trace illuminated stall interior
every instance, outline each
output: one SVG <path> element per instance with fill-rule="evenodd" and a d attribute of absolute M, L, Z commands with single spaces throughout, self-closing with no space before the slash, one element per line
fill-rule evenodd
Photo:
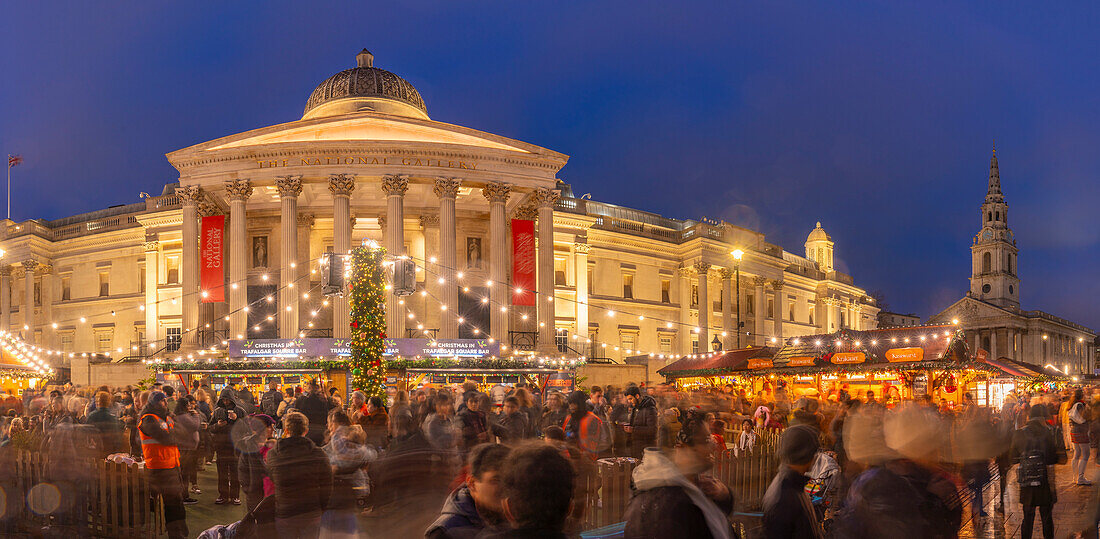
<path fill-rule="evenodd" d="M 0 392 L 7 395 L 20 395 L 23 390 L 38 388 L 41 383 L 52 375 L 53 371 L 41 357 L 42 351 L 38 348 L 28 344 L 6 332 L 0 332 Z"/>
<path fill-rule="evenodd" d="M 750 390 L 753 376 L 752 366 L 761 363 L 769 364 L 778 348 L 772 347 L 749 347 L 747 348 L 704 355 L 683 357 L 656 371 L 680 390 L 698 390 L 721 387 L 731 385 L 736 388 Z"/>

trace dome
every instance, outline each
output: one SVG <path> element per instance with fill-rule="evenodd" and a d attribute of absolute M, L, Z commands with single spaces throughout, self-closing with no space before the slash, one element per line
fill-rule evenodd
<path fill-rule="evenodd" d="M 364 48 L 356 57 L 357 67 L 342 71 L 321 82 L 312 93 L 307 102 L 303 119 L 369 111 L 428 119 L 424 102 L 418 91 L 408 82 L 394 73 L 373 66 L 373 54 Z"/>
<path fill-rule="evenodd" d="M 817 222 L 815 229 L 812 230 L 808 236 L 807 242 L 818 241 L 832 241 L 830 237 L 821 226 L 821 222 Z"/>

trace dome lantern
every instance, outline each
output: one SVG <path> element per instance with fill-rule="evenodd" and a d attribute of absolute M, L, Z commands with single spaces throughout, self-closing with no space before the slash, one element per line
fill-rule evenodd
<path fill-rule="evenodd" d="M 309 97 L 302 119 L 333 116 L 361 112 L 374 112 L 429 120 L 423 99 L 414 86 L 396 74 L 373 66 L 374 55 L 364 47 L 356 56 L 356 67 L 339 72 L 320 83 Z"/>

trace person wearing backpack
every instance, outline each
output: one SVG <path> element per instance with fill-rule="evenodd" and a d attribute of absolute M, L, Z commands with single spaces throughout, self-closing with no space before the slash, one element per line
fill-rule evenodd
<path fill-rule="evenodd" d="M 280 404 L 283 400 L 283 393 L 278 390 L 278 382 L 273 378 L 269 383 L 267 392 L 263 393 L 260 399 L 260 413 L 264 414 L 272 418 L 280 417 L 278 413 Z"/>
<path fill-rule="evenodd" d="M 1035 509 L 1038 508 L 1042 521 L 1044 539 L 1052 539 L 1054 535 L 1054 524 L 1052 514 L 1053 505 L 1057 500 L 1056 491 L 1051 481 L 1049 467 L 1064 459 L 1064 453 L 1060 454 L 1052 429 L 1046 424 L 1047 414 L 1044 404 L 1034 404 L 1029 411 L 1029 419 L 1026 425 L 1015 432 L 1011 452 L 1013 459 L 1019 463 L 1017 475 L 1020 491 L 1019 499 L 1023 507 L 1023 519 L 1020 531 L 1022 539 L 1030 539 L 1035 519 Z"/>

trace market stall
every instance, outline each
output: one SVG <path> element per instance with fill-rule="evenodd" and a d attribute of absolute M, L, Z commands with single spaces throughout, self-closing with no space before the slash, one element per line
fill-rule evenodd
<path fill-rule="evenodd" d="M 0 332 L 0 393 L 12 396 L 21 395 L 24 390 L 38 388 L 41 383 L 53 375 L 53 371 L 39 355 L 39 350 L 6 332 Z"/>
<path fill-rule="evenodd" d="M 1012 392 L 1035 391 L 1055 391 L 1061 389 L 1072 381 L 1072 378 L 1046 372 L 1037 366 L 1024 363 L 1006 357 L 994 358 L 984 358 L 980 360 L 991 368 L 987 373 L 970 383 L 967 388 L 979 405 L 991 406 L 998 409 L 1002 407 L 1006 396 Z"/>
<path fill-rule="evenodd" d="M 719 352 L 703 355 L 685 356 L 659 369 L 657 373 L 665 377 L 666 381 L 674 384 L 680 390 L 691 390 L 723 387 L 730 385 L 739 388 L 749 389 L 751 379 L 754 375 L 753 366 L 770 362 L 778 349 L 774 347 L 750 347 L 736 350 Z"/>

